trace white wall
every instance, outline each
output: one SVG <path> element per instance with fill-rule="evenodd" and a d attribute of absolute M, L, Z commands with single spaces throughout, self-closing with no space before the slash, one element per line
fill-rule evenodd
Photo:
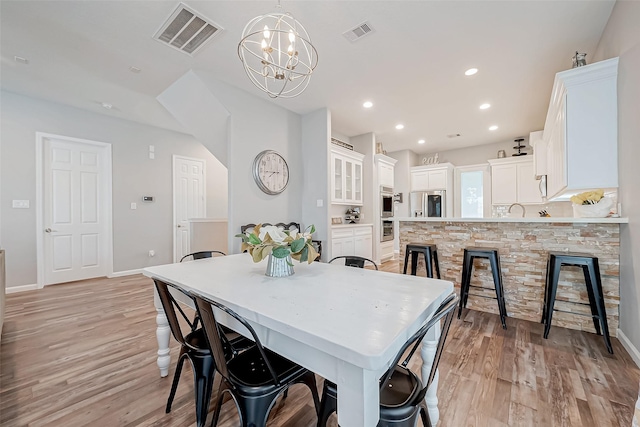
<path fill-rule="evenodd" d="M 619 0 L 616 3 L 594 56 L 594 62 L 619 56 L 618 83 L 618 156 L 619 178 L 619 201 L 622 205 L 622 215 L 629 218 L 629 225 L 621 225 L 620 270 L 620 329 L 637 351 L 640 347 L 640 198 L 638 197 L 640 184 L 640 169 L 638 165 L 640 153 L 640 77 L 640 14 L 640 2 Z M 635 353 L 636 363 L 640 364 L 640 353 Z"/>
<path fill-rule="evenodd" d="M 326 108 L 302 116 L 302 165 L 304 169 L 303 180 L 302 209 L 302 215 L 301 219 L 303 227 L 307 227 L 311 224 L 315 225 L 316 231 L 313 239 L 323 241 L 323 260 L 326 261 L 329 248 L 329 233 L 331 221 L 329 213 L 330 205 L 330 136 L 331 114 Z M 317 206 L 318 200 L 322 200 L 322 206 Z"/>
<path fill-rule="evenodd" d="M 449 162 L 456 166 L 463 166 L 484 163 L 489 159 L 495 159 L 499 150 L 505 150 L 507 158 L 518 151 L 512 148 L 516 145 L 514 141 L 503 141 L 495 143 L 443 151 L 438 151 L 438 159 L 439 163 Z M 528 135 L 523 137 L 525 139 L 522 143 L 527 147 L 520 151 L 525 152 L 530 156 L 533 152 L 532 148 L 528 144 Z M 437 153 L 433 152 L 432 153 L 420 154 L 418 158 L 431 157 Z"/>
<path fill-rule="evenodd" d="M 174 154 L 205 159 L 207 163 L 207 216 L 225 218 L 228 209 L 226 191 L 227 182 L 226 169 L 192 136 L 110 117 L 58 104 L 6 92 L 1 92 L 0 136 L 1 144 L 0 183 L 1 245 L 7 252 L 7 287 L 36 284 L 36 222 L 35 199 L 36 190 L 35 151 L 36 131 L 109 143 L 112 145 L 113 179 L 113 228 L 114 272 L 123 271 L 172 262 L 173 252 L 172 195 L 172 158 Z M 11 209 L 12 199 L 25 199 L 30 201 L 30 209 Z M 155 145 L 155 161 L 148 158 L 148 145 Z M 141 198 L 144 194 L 154 196 L 154 203 L 142 203 Z M 130 202 L 137 202 L 138 210 L 130 210 Z M 152 248 L 157 255 L 150 259 L 147 252 Z"/>
<path fill-rule="evenodd" d="M 240 251 L 240 239 L 233 237 L 240 232 L 240 226 L 249 223 L 302 221 L 302 197 L 304 170 L 302 147 L 301 116 L 277 105 L 262 98 L 223 83 L 214 78 L 209 72 L 195 70 L 194 72 L 230 114 L 228 130 L 229 209 L 228 213 L 229 227 L 229 239 L 234 254 Z M 288 164 L 290 176 L 287 188 L 279 195 L 267 195 L 260 190 L 255 183 L 252 174 L 252 164 L 255 157 L 262 151 L 268 149 L 274 150 L 282 154 Z"/>

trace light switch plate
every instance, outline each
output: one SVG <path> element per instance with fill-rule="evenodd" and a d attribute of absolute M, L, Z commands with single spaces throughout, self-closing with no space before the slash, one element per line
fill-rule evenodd
<path fill-rule="evenodd" d="M 137 209 L 137 204 L 135 203 L 131 203 L 130 208 L 130 209 L 134 210 Z"/>
<path fill-rule="evenodd" d="M 12 208 L 27 209 L 30 207 L 30 201 L 28 200 L 13 200 L 12 203 Z"/>

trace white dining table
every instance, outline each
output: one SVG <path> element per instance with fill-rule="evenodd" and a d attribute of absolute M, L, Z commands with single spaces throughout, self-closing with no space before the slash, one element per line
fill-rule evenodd
<path fill-rule="evenodd" d="M 254 264 L 248 253 L 145 268 L 144 275 L 164 281 L 224 304 L 248 320 L 265 346 L 338 385 L 338 423 L 344 427 L 374 427 L 379 419 L 379 379 L 385 372 L 404 343 L 430 318 L 437 307 L 453 290 L 453 283 L 448 281 L 316 262 L 309 264 L 294 264 L 295 275 L 275 279 L 265 275 L 266 261 Z M 167 376 L 170 362 L 169 349 L 170 328 L 156 293 L 158 356 L 157 362 L 162 376 Z M 433 360 L 440 329 L 432 331 L 423 342 L 421 353 L 423 359 L 422 378 L 426 380 Z M 435 380 L 426 397 L 432 422 L 436 424 L 438 417 Z"/>

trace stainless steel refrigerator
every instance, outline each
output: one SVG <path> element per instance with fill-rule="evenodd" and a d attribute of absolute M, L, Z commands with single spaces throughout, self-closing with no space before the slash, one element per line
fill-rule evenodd
<path fill-rule="evenodd" d="M 444 190 L 434 190 L 430 191 L 416 191 L 410 193 L 410 213 L 412 217 L 445 217 L 446 215 L 445 209 L 446 191 Z"/>

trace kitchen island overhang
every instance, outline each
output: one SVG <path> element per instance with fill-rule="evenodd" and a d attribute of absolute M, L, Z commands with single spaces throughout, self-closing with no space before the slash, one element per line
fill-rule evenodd
<path fill-rule="evenodd" d="M 620 224 L 628 224 L 628 218 L 412 218 L 394 217 L 398 225 L 400 241 L 400 261 L 403 268 L 406 243 L 429 243 L 437 245 L 442 278 L 454 282 L 459 293 L 464 248 L 472 246 L 497 248 L 499 252 L 507 310 L 508 316 L 536 322 L 541 320 L 544 296 L 547 256 L 550 251 L 587 253 L 599 258 L 604 298 L 611 336 L 617 336 L 620 292 L 619 268 Z M 581 267 L 563 267 L 561 274 L 552 325 L 595 333 L 583 273 Z M 491 272 L 487 260 L 476 260 L 471 284 L 483 289 L 472 289 L 467 308 L 498 314 L 498 309 Z M 426 275 L 422 259 L 417 275 Z"/>

